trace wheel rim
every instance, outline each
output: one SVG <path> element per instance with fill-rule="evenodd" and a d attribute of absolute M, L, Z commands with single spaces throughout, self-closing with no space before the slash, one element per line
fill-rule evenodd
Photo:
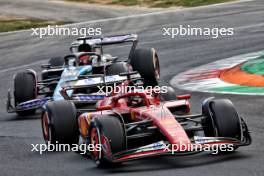
<path fill-rule="evenodd" d="M 100 157 L 100 152 L 95 150 L 95 146 L 99 144 L 100 143 L 99 138 L 99 136 L 96 128 L 92 128 L 90 138 L 90 143 L 94 146 L 94 150 L 91 152 L 93 156 L 95 161 L 99 159 Z"/>
<path fill-rule="evenodd" d="M 160 71 L 159 62 L 157 57 L 155 54 L 153 62 L 154 63 L 154 67 L 155 77 L 158 82 L 160 78 Z"/>
<path fill-rule="evenodd" d="M 49 119 L 47 114 L 46 111 L 43 115 L 42 121 L 43 127 L 43 136 L 45 141 L 48 142 L 46 141 L 50 140 L 50 132 L 49 123 Z"/>

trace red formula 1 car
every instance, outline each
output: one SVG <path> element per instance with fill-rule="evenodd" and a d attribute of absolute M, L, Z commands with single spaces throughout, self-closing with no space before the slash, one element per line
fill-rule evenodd
<path fill-rule="evenodd" d="M 53 135 L 53 142 L 57 141 L 61 143 L 75 143 L 79 136 L 82 142 L 88 144 L 101 145 L 101 150 L 95 150 L 91 152 L 91 156 L 100 167 L 110 163 L 118 163 L 136 159 L 164 155 L 184 155 L 197 153 L 209 148 L 210 151 L 221 146 L 229 147 L 232 146 L 232 149 L 228 148 L 223 151 L 230 151 L 242 146 L 251 144 L 251 138 L 247 126 L 235 109 L 231 101 L 226 99 L 218 99 L 210 98 L 205 100 L 202 105 L 202 114 L 190 114 L 190 105 L 188 100 L 190 95 L 177 96 L 172 88 L 168 88 L 168 93 L 158 94 L 151 92 L 134 91 L 125 93 L 120 93 L 104 99 L 98 102 L 97 107 L 97 111 L 87 112 L 89 110 L 76 110 L 73 103 L 69 101 L 60 101 L 54 102 L 47 107 L 49 118 L 52 122 L 49 129 L 45 129 Z M 58 117 L 63 115 L 63 118 Z"/>

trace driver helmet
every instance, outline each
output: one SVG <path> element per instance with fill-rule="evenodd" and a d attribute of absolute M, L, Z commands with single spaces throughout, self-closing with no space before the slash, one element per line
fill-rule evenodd
<path fill-rule="evenodd" d="M 129 105 L 135 107 L 144 106 L 144 98 L 140 96 L 136 95 L 137 96 L 133 96 L 129 97 L 128 102 Z"/>
<path fill-rule="evenodd" d="M 86 43 L 84 44 L 79 45 L 78 50 L 80 52 L 92 52 L 92 46 L 89 44 Z"/>

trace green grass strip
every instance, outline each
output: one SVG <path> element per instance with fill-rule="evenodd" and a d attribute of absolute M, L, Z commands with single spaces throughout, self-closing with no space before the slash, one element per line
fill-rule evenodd
<path fill-rule="evenodd" d="M 0 32 L 6 32 L 20 30 L 39 27 L 44 27 L 50 25 L 61 25 L 66 23 L 68 22 L 55 22 L 42 20 L 34 19 L 20 19 L 2 20 L 0 18 Z"/>
<path fill-rule="evenodd" d="M 210 89 L 216 92 L 226 92 L 241 93 L 264 93 L 264 87 L 257 87 L 241 86 L 230 86 L 226 87 L 223 87 Z"/>
<path fill-rule="evenodd" d="M 246 72 L 251 74 L 264 75 L 264 55 L 262 56 L 261 56 L 256 59 L 250 60 L 242 65 L 241 68 L 242 71 Z"/>

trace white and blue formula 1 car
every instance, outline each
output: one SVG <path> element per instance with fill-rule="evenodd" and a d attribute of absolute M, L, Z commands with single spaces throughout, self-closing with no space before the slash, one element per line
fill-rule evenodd
<path fill-rule="evenodd" d="M 80 38 L 74 41 L 70 49 L 72 53 L 62 58 L 53 58 L 49 60 L 48 64 L 42 65 L 44 69 L 41 73 L 42 80 L 38 81 L 36 72 L 31 69 L 17 73 L 14 77 L 14 82 L 13 91 L 8 90 L 7 107 L 7 112 L 11 113 L 15 112 L 19 115 L 31 115 L 35 113 L 37 109 L 41 109 L 48 101 L 57 101 L 67 98 L 84 103 L 85 104 L 93 105 L 99 100 L 103 99 L 105 95 L 103 94 L 98 94 L 98 85 L 106 84 L 120 83 L 128 79 L 137 79 L 141 78 L 145 86 L 154 86 L 158 85 L 160 75 L 159 60 L 155 49 L 136 49 L 137 41 L 137 35 L 132 34 L 113 36 L 93 38 L 90 37 Z M 112 55 L 103 53 L 103 48 L 106 46 L 119 44 L 123 44 L 126 43 L 132 43 L 129 53 L 129 56 L 121 61 L 117 57 L 113 57 Z M 74 86 L 74 90 L 67 86 L 67 82 L 74 82 L 75 79 L 77 81 Z M 62 85 L 67 88 L 67 91 L 62 91 Z M 83 84 L 78 87 L 78 84 Z"/>

